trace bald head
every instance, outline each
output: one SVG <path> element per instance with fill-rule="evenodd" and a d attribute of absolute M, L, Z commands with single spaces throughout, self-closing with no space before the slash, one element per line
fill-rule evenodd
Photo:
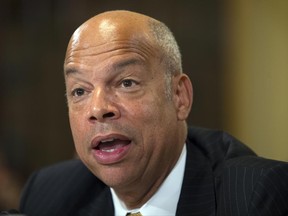
<path fill-rule="evenodd" d="M 81 49 L 85 49 L 89 47 L 104 46 L 108 42 L 126 40 L 130 40 L 135 43 L 144 43 L 152 48 L 159 58 L 159 60 L 166 68 L 167 75 L 177 74 L 182 72 L 181 55 L 177 44 L 173 35 L 166 25 L 159 21 L 145 15 L 129 11 L 109 11 L 97 15 L 88 20 L 77 29 L 72 36 L 67 49 L 65 62 L 69 61 L 69 55 L 76 50 Z"/>

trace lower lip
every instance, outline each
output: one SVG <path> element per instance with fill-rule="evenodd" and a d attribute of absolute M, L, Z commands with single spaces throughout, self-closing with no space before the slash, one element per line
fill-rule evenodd
<path fill-rule="evenodd" d="M 129 150 L 131 145 L 131 143 L 129 144 L 116 149 L 112 152 L 108 152 L 102 151 L 98 149 L 92 149 L 92 153 L 94 157 L 98 163 L 107 165 L 109 164 L 113 164 L 119 162 L 125 157 Z"/>

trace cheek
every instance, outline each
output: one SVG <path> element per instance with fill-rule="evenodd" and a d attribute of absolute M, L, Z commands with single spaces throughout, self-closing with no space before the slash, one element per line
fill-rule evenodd
<path fill-rule="evenodd" d="M 123 110 L 122 115 L 122 117 L 127 118 L 128 118 L 133 122 L 137 124 L 139 124 L 140 127 L 144 127 L 145 125 L 153 123 L 153 121 L 157 119 L 159 116 L 157 108 L 155 101 L 149 100 L 142 100 L 140 101 L 136 101 L 135 103 L 131 103 L 127 104 Z"/>
<path fill-rule="evenodd" d="M 153 139 L 158 136 L 160 131 L 165 130 L 165 128 L 169 127 L 169 121 L 176 120 L 175 113 L 173 110 L 172 101 L 163 100 L 163 97 L 158 95 L 154 95 L 156 96 L 143 99 L 134 103 L 131 103 L 125 107 L 125 111 L 126 119 L 128 118 L 133 126 L 141 130 L 142 136 L 149 139 Z"/>
<path fill-rule="evenodd" d="M 78 123 L 79 125 L 79 120 L 76 115 L 72 112 L 69 112 L 69 118 L 70 126 L 74 140 L 76 135 L 77 136 L 78 133 L 77 133 L 79 129 L 77 128 L 79 128 Z"/>
<path fill-rule="evenodd" d="M 83 120 L 81 120 L 81 116 L 80 116 L 73 112 L 69 112 L 69 118 L 71 130 L 74 142 L 74 144 L 78 153 L 83 149 L 84 145 L 83 145 L 85 142 L 85 137 L 87 136 L 84 136 L 85 126 L 83 123 Z"/>

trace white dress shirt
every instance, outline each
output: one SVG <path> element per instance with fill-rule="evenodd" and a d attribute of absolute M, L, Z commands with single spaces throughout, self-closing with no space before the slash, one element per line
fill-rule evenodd
<path fill-rule="evenodd" d="M 125 216 L 129 212 L 135 213 L 140 211 L 143 216 L 175 216 L 176 214 L 177 206 L 180 195 L 183 180 L 184 176 L 186 157 L 187 152 L 185 144 L 182 151 L 182 152 L 176 164 L 170 173 L 164 181 L 158 190 L 141 208 L 137 209 L 129 210 L 125 205 L 118 197 L 115 192 L 112 188 L 110 188 L 114 205 L 115 212 L 115 216 Z"/>

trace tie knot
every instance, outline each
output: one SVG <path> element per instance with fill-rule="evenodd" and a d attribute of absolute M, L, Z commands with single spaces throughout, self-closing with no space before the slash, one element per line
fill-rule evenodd
<path fill-rule="evenodd" d="M 143 215 L 139 212 L 135 213 L 130 213 L 130 212 L 125 215 L 127 216 L 141 216 Z"/>

